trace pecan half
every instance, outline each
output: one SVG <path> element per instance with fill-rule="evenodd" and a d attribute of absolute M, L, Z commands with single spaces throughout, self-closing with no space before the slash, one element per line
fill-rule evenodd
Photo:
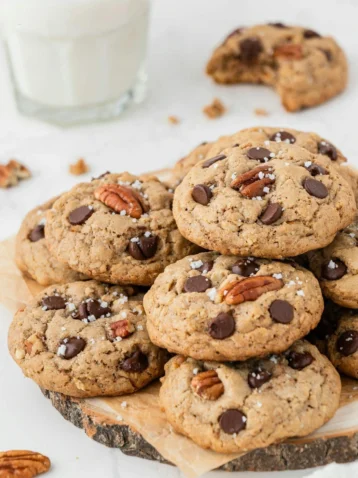
<path fill-rule="evenodd" d="M 45 456 L 36 452 L 20 450 L 15 450 L 13 451 L 0 452 L 0 478 L 10 478 L 14 477 L 29 478 L 33 478 L 39 474 L 47 472 L 50 468 L 51 464 L 49 459 Z"/>
<path fill-rule="evenodd" d="M 12 158 L 6 165 L 0 165 L 0 187 L 5 188 L 17 185 L 20 180 L 29 178 L 32 175 L 28 168 Z"/>
<path fill-rule="evenodd" d="M 135 331 L 135 327 L 126 319 L 125 319 L 114 322 L 110 326 L 110 327 L 113 333 L 113 338 L 121 337 L 122 339 L 127 337 L 131 335 Z"/>
<path fill-rule="evenodd" d="M 130 188 L 125 186 L 113 184 L 105 184 L 97 188 L 94 193 L 94 197 L 116 212 L 119 213 L 124 210 L 127 214 L 136 219 L 140 218 L 144 210 L 143 206 L 137 194 Z"/>
<path fill-rule="evenodd" d="M 303 57 L 303 53 L 302 46 L 298 44 L 283 44 L 283 45 L 276 46 L 274 50 L 274 54 L 273 54 L 275 58 L 280 58 L 296 60 L 304 58 Z"/>
<path fill-rule="evenodd" d="M 240 175 L 233 180 L 230 186 L 234 189 L 239 190 L 242 195 L 246 197 L 251 198 L 264 195 L 267 193 L 264 189 L 275 182 L 275 180 L 270 173 L 272 172 L 272 167 L 266 165 L 260 166 Z"/>
<path fill-rule="evenodd" d="M 209 370 L 197 374 L 191 381 L 191 387 L 194 393 L 200 397 L 204 399 L 213 401 L 218 399 L 224 392 L 224 386 L 215 370 Z"/>
<path fill-rule="evenodd" d="M 236 305 L 248 301 L 254 301 L 262 295 L 267 292 L 281 289 L 284 284 L 282 280 L 269 276 L 257 276 L 255 277 L 251 277 L 241 280 L 237 280 L 229 283 L 219 290 L 219 296 L 222 297 L 225 302 L 230 305 Z"/>

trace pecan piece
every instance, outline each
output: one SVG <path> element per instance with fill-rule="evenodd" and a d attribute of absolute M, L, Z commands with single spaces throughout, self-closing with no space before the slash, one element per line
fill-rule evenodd
<path fill-rule="evenodd" d="M 125 186 L 113 184 L 106 184 L 97 188 L 94 193 L 95 198 L 100 201 L 113 210 L 118 213 L 124 210 L 127 214 L 136 219 L 140 218 L 144 210 L 142 203 L 137 194 L 130 188 Z"/>
<path fill-rule="evenodd" d="M 275 58 L 282 58 L 290 60 L 298 60 L 303 58 L 303 53 L 302 46 L 298 44 L 283 44 L 283 45 L 276 46 L 274 50 L 274 54 L 273 54 Z"/>
<path fill-rule="evenodd" d="M 194 393 L 205 400 L 209 400 L 213 401 L 218 399 L 224 392 L 224 386 L 215 370 L 209 370 L 197 374 L 191 381 L 191 387 Z"/>
<path fill-rule="evenodd" d="M 120 337 L 121 339 L 126 338 L 135 332 L 135 328 L 127 319 L 123 319 L 115 322 L 110 325 L 113 335 L 114 338 Z"/>
<path fill-rule="evenodd" d="M 251 277 L 241 280 L 237 280 L 229 283 L 219 290 L 219 296 L 223 298 L 226 303 L 230 305 L 237 305 L 246 301 L 254 301 L 262 295 L 267 292 L 281 289 L 284 284 L 282 280 L 269 276 L 257 276 L 255 277 Z"/>
<path fill-rule="evenodd" d="M 6 165 L 0 165 L 0 187 L 5 188 L 17 185 L 20 180 L 29 178 L 32 175 L 28 168 L 12 158 Z"/>
<path fill-rule="evenodd" d="M 19 477 L 24 478 L 33 478 L 39 474 L 47 472 L 50 468 L 51 464 L 49 459 L 45 456 L 36 452 L 20 450 L 15 450 L 13 451 L 0 452 L 0 477 L 3 478 Z"/>
<path fill-rule="evenodd" d="M 275 182 L 275 180 L 270 173 L 272 171 L 272 167 L 266 165 L 260 166 L 240 175 L 233 180 L 230 186 L 234 189 L 239 190 L 242 195 L 246 197 L 251 198 L 264 195 L 268 192 L 264 189 Z"/>

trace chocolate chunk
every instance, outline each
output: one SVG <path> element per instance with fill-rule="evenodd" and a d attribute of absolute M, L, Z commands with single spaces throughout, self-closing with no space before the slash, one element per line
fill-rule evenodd
<path fill-rule="evenodd" d="M 219 424 L 221 428 L 225 433 L 230 434 L 238 433 L 242 430 L 246 428 L 246 424 L 247 420 L 246 416 L 240 411 L 236 409 L 228 409 L 220 416 L 219 420 Z"/>
<path fill-rule="evenodd" d="M 234 263 L 232 267 L 232 272 L 239 275 L 244 277 L 248 277 L 255 274 L 259 271 L 260 267 L 260 265 L 252 259 L 250 258 L 243 258 Z"/>
<path fill-rule="evenodd" d="M 92 181 L 101 179 L 105 177 L 106 175 L 111 174 L 110 171 L 107 171 L 103 173 L 97 177 L 94 177 L 90 180 Z"/>
<path fill-rule="evenodd" d="M 288 26 L 280 22 L 276 22 L 272 23 L 269 23 L 268 25 L 278 28 L 284 29 L 282 28 L 288 28 Z"/>
<path fill-rule="evenodd" d="M 283 211 L 282 206 L 277 203 L 270 203 L 266 208 L 259 218 L 260 221 L 265 225 L 270 225 L 277 221 L 282 215 Z"/>
<path fill-rule="evenodd" d="M 103 307 L 101 305 L 102 302 L 98 300 L 92 300 L 88 302 L 87 303 L 87 310 L 89 315 L 93 315 L 96 319 L 111 313 L 111 309 L 107 306 Z"/>
<path fill-rule="evenodd" d="M 205 274 L 210 271 L 212 270 L 214 263 L 213 261 L 208 261 L 204 262 L 202 266 L 201 266 L 197 269 L 196 270 L 200 272 Z"/>
<path fill-rule="evenodd" d="M 270 315 L 273 320 L 277 322 L 282 324 L 286 324 L 290 323 L 293 319 L 294 315 L 294 309 L 292 305 L 288 302 L 284 300 L 274 300 L 271 304 L 269 308 Z"/>
<path fill-rule="evenodd" d="M 341 260 L 337 259 L 331 259 L 323 264 L 321 268 L 321 275 L 323 279 L 330 280 L 330 281 L 337 280 L 344 276 L 345 275 L 347 271 L 347 267 L 346 266 Z"/>
<path fill-rule="evenodd" d="M 306 29 L 303 34 L 304 38 L 307 39 L 315 38 L 319 38 L 322 36 L 316 32 L 315 31 L 310 29 Z"/>
<path fill-rule="evenodd" d="M 151 258 L 156 254 L 158 243 L 158 236 L 152 235 L 148 237 L 144 236 L 140 237 L 138 241 L 135 242 L 131 241 L 128 246 L 128 252 L 134 259 L 139 260 L 145 260 Z"/>
<path fill-rule="evenodd" d="M 313 356 L 308 352 L 301 353 L 293 351 L 292 351 L 287 355 L 287 359 L 290 367 L 297 370 L 301 370 L 310 365 L 314 360 Z"/>
<path fill-rule="evenodd" d="M 71 225 L 81 225 L 85 223 L 91 216 L 94 212 L 94 209 L 90 207 L 86 206 L 82 206 L 80 207 L 75 209 L 69 214 L 68 219 Z"/>
<path fill-rule="evenodd" d="M 220 313 L 217 317 L 213 319 L 209 325 L 209 333 L 211 337 L 218 340 L 222 340 L 230 336 L 234 333 L 235 329 L 235 322 L 231 314 L 227 313 Z"/>
<path fill-rule="evenodd" d="M 321 50 L 324 54 L 325 55 L 328 62 L 331 62 L 333 59 L 333 55 L 331 51 L 327 49 L 321 49 Z"/>
<path fill-rule="evenodd" d="M 212 158 L 208 159 L 203 163 L 202 168 L 207 168 L 211 166 L 213 164 L 226 158 L 226 155 L 222 154 L 220 154 Z"/>
<path fill-rule="evenodd" d="M 309 165 L 307 167 L 305 163 L 305 168 L 309 171 L 312 176 L 323 175 L 327 175 L 328 173 L 328 171 L 324 168 L 321 166 L 314 163 L 312 163 Z"/>
<path fill-rule="evenodd" d="M 126 359 L 120 364 L 120 368 L 126 372 L 133 373 L 140 373 L 147 369 L 149 364 L 148 359 L 146 355 L 140 351 L 135 351 L 130 357 Z"/>
<path fill-rule="evenodd" d="M 321 199 L 325 198 L 328 194 L 328 190 L 325 185 L 321 182 L 317 180 L 310 178 L 305 178 L 302 184 L 305 189 L 311 196 Z"/>
<path fill-rule="evenodd" d="M 72 313 L 72 318 L 76 320 L 82 320 L 87 319 L 88 315 L 89 315 L 86 302 L 84 302 L 80 304 L 78 308 L 78 312 L 73 314 Z"/>
<path fill-rule="evenodd" d="M 184 285 L 184 291 L 187 292 L 204 292 L 213 285 L 212 284 L 210 280 L 202 275 L 196 275 L 198 276 L 194 276 L 187 279 Z"/>
<path fill-rule="evenodd" d="M 259 368 L 248 374 L 248 383 L 250 387 L 254 389 L 256 388 L 260 388 L 260 387 L 271 379 L 272 375 L 269 371 L 263 370 Z"/>
<path fill-rule="evenodd" d="M 64 309 L 66 306 L 66 302 L 64 298 L 60 296 L 52 295 L 54 296 L 48 296 L 43 298 L 42 301 L 42 306 L 47 308 L 47 310 L 55 310 Z"/>
<path fill-rule="evenodd" d="M 29 233 L 28 238 L 31 242 L 36 242 L 44 238 L 45 237 L 45 233 L 44 226 L 45 225 L 39 224 Z"/>
<path fill-rule="evenodd" d="M 340 335 L 336 343 L 337 350 L 341 355 L 345 356 L 349 356 L 357 352 L 358 348 L 358 331 L 354 330 L 347 330 Z"/>
<path fill-rule="evenodd" d="M 71 359 L 76 356 L 85 348 L 86 344 L 85 340 L 79 337 L 71 337 L 66 339 L 65 339 L 60 342 L 59 355 L 62 359 L 63 358 L 67 360 Z M 63 351 L 60 349 L 64 348 L 62 346 L 66 347 Z"/>
<path fill-rule="evenodd" d="M 281 142 L 285 142 L 290 144 L 294 144 L 296 142 L 296 138 L 291 133 L 284 131 L 277 131 L 277 132 L 273 134 L 270 138 L 270 141 Z"/>
<path fill-rule="evenodd" d="M 207 205 L 212 197 L 212 193 L 211 189 L 207 186 L 203 184 L 197 184 L 193 189 L 191 194 L 194 201 L 202 205 Z"/>
<path fill-rule="evenodd" d="M 240 41 L 240 59 L 243 63 L 250 64 L 256 62 L 260 54 L 263 50 L 263 46 L 261 40 L 253 37 L 254 38 L 247 38 Z"/>
<path fill-rule="evenodd" d="M 318 146 L 318 152 L 323 155 L 327 155 L 330 159 L 334 161 L 336 160 L 338 156 L 336 148 L 330 143 L 327 142 L 323 140 L 318 143 L 317 148 Z"/>
<path fill-rule="evenodd" d="M 247 155 L 249 159 L 258 160 L 261 162 L 265 162 L 271 159 L 271 155 L 272 153 L 268 149 L 260 147 L 255 147 L 253 148 L 252 148 L 247 151 Z"/>

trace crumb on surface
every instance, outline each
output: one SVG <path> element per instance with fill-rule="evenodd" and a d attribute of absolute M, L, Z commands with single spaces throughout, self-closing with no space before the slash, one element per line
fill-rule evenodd
<path fill-rule="evenodd" d="M 83 158 L 79 158 L 76 163 L 74 163 L 69 166 L 69 170 L 70 174 L 75 175 L 81 175 L 86 173 L 89 171 L 89 167 L 88 165 Z"/>
<path fill-rule="evenodd" d="M 269 116 L 269 112 L 266 109 L 262 108 L 256 108 L 254 111 L 255 115 L 260 116 Z"/>
<path fill-rule="evenodd" d="M 211 104 L 208 105 L 203 108 L 203 112 L 208 118 L 213 119 L 220 117 L 226 112 L 226 108 L 223 104 L 220 99 L 216 98 L 214 98 Z"/>
<path fill-rule="evenodd" d="M 174 115 L 170 115 L 172 116 L 168 116 L 168 122 L 173 125 L 179 124 L 180 123 L 180 119 L 176 116 Z"/>
<path fill-rule="evenodd" d="M 19 181 L 31 177 L 31 173 L 29 169 L 25 166 L 16 160 L 12 159 L 5 165 L 0 165 L 0 188 L 6 188 L 11 187 L 17 185 Z"/>

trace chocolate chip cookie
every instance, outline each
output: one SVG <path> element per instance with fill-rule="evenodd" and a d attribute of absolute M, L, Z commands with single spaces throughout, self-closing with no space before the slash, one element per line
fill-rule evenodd
<path fill-rule="evenodd" d="M 245 83 L 257 83 L 264 84 L 274 87 L 279 95 L 283 106 L 291 112 L 321 104 L 344 90 L 347 84 L 348 70 L 347 62 L 344 52 L 332 37 L 322 36 L 318 32 L 304 28 L 276 23 L 236 29 L 228 35 L 222 44 L 217 47 L 207 65 L 206 72 L 218 83 L 224 84 Z"/>
<path fill-rule="evenodd" d="M 357 311 L 347 311 L 339 320 L 338 326 L 335 332 L 328 340 L 328 355 L 334 366 L 341 372 L 351 377 L 358 379 L 358 315 Z"/>
<path fill-rule="evenodd" d="M 93 281 L 76 282 L 60 286 L 51 286 L 39 295 L 25 308 L 18 311 L 10 327 L 8 340 L 11 354 L 26 376 L 32 379 L 43 388 L 76 397 L 89 397 L 107 395 L 120 395 L 134 392 L 143 387 L 154 379 L 162 375 L 167 353 L 151 343 L 146 330 L 146 319 L 141 300 L 136 296 L 131 296 L 135 290 L 130 287 L 109 286 Z"/>
<path fill-rule="evenodd" d="M 160 401 L 169 422 L 177 432 L 189 437 L 200 446 L 222 453 L 246 452 L 253 449 L 265 447 L 289 438 L 307 435 L 320 427 L 330 419 L 338 408 L 341 388 L 340 377 L 328 359 L 319 353 L 317 348 L 305 341 L 298 341 L 285 353 L 239 363 L 202 362 L 176 355 L 165 367 L 166 372 L 160 392 Z"/>
<path fill-rule="evenodd" d="M 315 154 L 294 144 L 270 142 L 268 145 L 251 141 L 224 150 L 217 156 L 202 161 L 192 168 L 175 191 L 173 212 L 180 232 L 189 240 L 206 249 L 218 251 L 223 254 L 230 254 L 276 258 L 295 256 L 317 248 L 323 247 L 332 242 L 336 233 L 348 225 L 354 219 L 356 208 L 353 192 L 348 184 L 331 164 L 330 160 L 321 154 Z"/>
<path fill-rule="evenodd" d="M 57 260 L 50 252 L 47 246 L 45 237 L 46 223 L 46 213 L 53 205 L 58 198 L 53 198 L 44 204 L 34 209 L 27 214 L 21 226 L 16 238 L 16 247 L 15 260 L 20 270 L 27 276 L 35 280 L 40 284 L 45 286 L 58 283 L 66 283 L 86 279 L 86 276 L 71 269 L 65 264 Z"/>
<path fill-rule="evenodd" d="M 333 242 L 325 248 L 315 251 L 310 252 L 308 256 L 310 268 L 319 280 L 324 295 L 343 307 L 354 308 L 358 308 L 358 220 L 356 217 L 355 221 L 342 231 L 338 233 Z"/>
<path fill-rule="evenodd" d="M 284 351 L 296 340 L 305 336 L 318 324 L 323 310 L 323 301 L 318 282 L 311 273 L 292 262 L 287 263 L 253 258 L 240 258 L 233 256 L 222 256 L 208 252 L 187 257 L 167 267 L 144 297 L 144 305 L 147 315 L 147 326 L 149 335 L 153 343 L 170 351 L 202 360 L 245 360 L 249 358 Z"/>
<path fill-rule="evenodd" d="M 157 275 L 169 264 L 193 252 L 197 247 L 187 241 L 178 231 L 171 209 L 173 196 L 156 177 L 136 177 L 126 173 L 122 174 L 108 174 L 89 183 L 81 183 L 57 200 L 47 217 L 46 234 L 50 250 L 60 260 L 76 270 L 96 279 L 112 283 L 151 285 Z"/>

